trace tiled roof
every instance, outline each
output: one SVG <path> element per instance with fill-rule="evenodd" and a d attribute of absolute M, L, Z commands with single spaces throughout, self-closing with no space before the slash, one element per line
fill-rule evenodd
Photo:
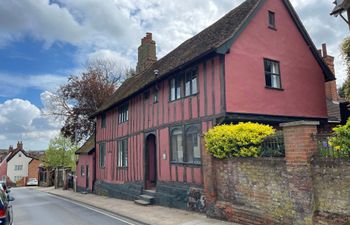
<path fill-rule="evenodd" d="M 95 135 L 91 135 L 89 139 L 74 153 L 76 154 L 89 154 L 95 147 Z"/>
<path fill-rule="evenodd" d="M 170 74 L 211 53 L 219 53 L 224 54 L 226 50 L 230 47 L 235 39 L 248 24 L 260 7 L 266 0 L 247 0 L 228 13 L 216 22 L 193 37 L 186 41 L 162 58 L 156 62 L 149 68 L 145 71 L 139 74 L 133 76 L 125 81 L 115 92 L 91 117 L 94 117 L 100 113 L 124 101 L 129 97 L 144 90 L 156 81 L 163 79 Z M 315 47 L 296 13 L 288 0 L 283 0 L 304 38 L 310 47 L 313 53 L 323 70 L 325 75 L 325 80 L 335 80 L 334 76 L 320 57 Z M 156 77 L 154 74 L 154 70 L 158 70 L 160 74 Z"/>
<path fill-rule="evenodd" d="M 341 118 L 340 107 L 339 102 L 334 102 L 330 100 L 327 99 L 327 105 L 328 121 L 331 122 L 339 123 L 341 122 Z"/>

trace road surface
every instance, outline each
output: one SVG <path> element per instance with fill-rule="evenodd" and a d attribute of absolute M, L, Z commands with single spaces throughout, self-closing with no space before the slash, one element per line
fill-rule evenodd
<path fill-rule="evenodd" d="M 13 207 L 14 219 L 13 225 L 124 225 L 139 224 L 129 220 L 93 207 L 71 201 L 29 188 L 12 188 L 10 195 L 16 199 L 12 203 Z"/>

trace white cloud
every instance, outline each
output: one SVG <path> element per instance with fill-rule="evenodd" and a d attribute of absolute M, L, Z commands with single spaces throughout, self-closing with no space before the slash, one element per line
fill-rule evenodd
<path fill-rule="evenodd" d="M 137 48 L 143 35 L 147 32 L 152 32 L 157 44 L 158 58 L 162 57 L 181 43 L 207 27 L 244 0 L 222 0 L 218 1 L 210 0 L 206 1 L 196 0 L 180 1 L 182 2 L 163 0 L 106 0 L 102 1 L 94 0 L 57 0 L 53 1 L 45 0 L 32 1 L 28 0 L 17 1 L 5 0 L 0 5 L 0 25 L 3 29 L 0 33 L 0 48 L 13 41 L 29 35 L 34 38 L 45 41 L 47 46 L 54 42 L 70 43 L 79 48 L 75 60 L 79 63 L 83 63 L 91 56 L 114 57 L 126 63 L 136 65 Z M 343 38 L 348 36 L 348 26 L 339 18 L 335 18 L 328 15 L 334 6 L 330 0 L 290 0 L 318 48 L 323 43 L 328 43 L 329 53 L 336 57 L 336 70 L 340 81 L 344 80 L 345 75 L 339 52 L 339 45 Z"/>
<path fill-rule="evenodd" d="M 32 75 L 13 75 L 0 73 L 0 97 L 12 97 L 29 88 L 34 88 L 42 91 L 47 90 L 53 91 L 57 89 L 61 84 L 67 83 L 67 76 L 63 75 L 46 74 Z M 1 122 L 1 117 L 0 120 Z"/>
<path fill-rule="evenodd" d="M 6 101 L 2 104 L 0 104 L 0 132 L 1 148 L 6 148 L 10 145 L 15 145 L 17 141 L 22 140 L 24 144 L 26 149 L 42 150 L 47 148 L 49 140 L 59 133 L 59 130 L 61 126 L 61 123 L 57 123 L 57 121 L 51 121 L 51 117 L 44 117 L 41 113 L 40 109 L 27 100 L 17 99 L 11 99 Z"/>
<path fill-rule="evenodd" d="M 100 59 L 103 60 L 112 61 L 117 63 L 121 65 L 130 66 L 132 64 L 130 59 L 122 55 L 118 52 L 107 49 L 103 49 L 99 50 L 89 54 L 87 58 L 92 61 Z"/>

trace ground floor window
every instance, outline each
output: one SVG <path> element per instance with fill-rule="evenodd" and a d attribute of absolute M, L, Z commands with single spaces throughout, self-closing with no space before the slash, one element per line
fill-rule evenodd
<path fill-rule="evenodd" d="M 199 125 L 188 125 L 184 126 L 180 126 L 172 128 L 170 132 L 170 141 L 171 157 L 171 161 L 177 163 L 184 163 L 199 164 L 201 163 L 200 140 L 200 129 Z"/>
<path fill-rule="evenodd" d="M 105 143 L 100 143 L 99 146 L 99 164 L 100 168 L 101 168 L 105 167 L 105 163 L 106 153 Z"/>
<path fill-rule="evenodd" d="M 118 142 L 118 153 L 117 162 L 117 166 L 122 168 L 127 167 L 128 163 L 127 161 L 128 157 L 128 139 L 124 139 L 119 141 Z"/>
<path fill-rule="evenodd" d="M 14 176 L 14 182 L 16 182 L 22 179 L 22 176 Z"/>

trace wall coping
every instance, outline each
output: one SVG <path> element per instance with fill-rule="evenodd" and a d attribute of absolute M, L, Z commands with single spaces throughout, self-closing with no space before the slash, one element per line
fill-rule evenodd
<path fill-rule="evenodd" d="M 315 126 L 320 125 L 320 122 L 318 121 L 311 121 L 301 120 L 299 121 L 290 122 L 284 123 L 280 123 L 279 126 L 282 127 L 286 127 L 303 126 Z"/>

